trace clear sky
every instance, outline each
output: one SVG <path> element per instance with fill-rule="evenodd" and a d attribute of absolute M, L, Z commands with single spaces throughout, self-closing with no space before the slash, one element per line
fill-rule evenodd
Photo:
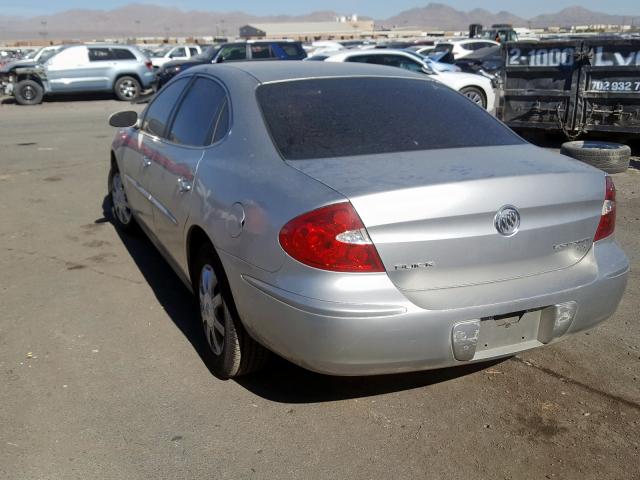
<path fill-rule="evenodd" d="M 249 0 L 237 2 L 202 0 L 171 1 L 167 0 L 144 1 L 118 0 L 102 0 L 98 2 L 88 2 L 84 0 L 0 0 L 0 15 L 34 16 L 53 13 L 73 8 L 110 9 L 132 3 L 147 3 L 176 7 L 186 10 L 194 9 L 224 11 L 234 10 L 259 15 L 284 14 L 298 15 L 317 10 L 332 10 L 344 14 L 356 13 L 377 18 L 385 18 L 407 9 L 428 4 L 430 0 L 396 0 L 392 2 L 387 0 Z M 479 7 L 495 12 L 505 10 L 524 17 L 531 17 L 541 13 L 552 13 L 570 5 L 579 5 L 592 10 L 624 15 L 640 15 L 640 0 L 546 0 L 507 2 L 503 0 L 438 0 L 457 9 L 467 10 Z"/>

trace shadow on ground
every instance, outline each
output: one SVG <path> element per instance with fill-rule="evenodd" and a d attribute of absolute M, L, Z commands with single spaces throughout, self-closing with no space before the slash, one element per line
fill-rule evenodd
<path fill-rule="evenodd" d="M 109 92 L 100 92 L 98 93 L 88 93 L 66 94 L 46 95 L 43 101 L 44 104 L 49 103 L 80 102 L 85 102 L 111 100 L 117 100 L 113 93 Z M 151 91 L 147 91 L 134 103 L 147 103 L 154 93 Z M 16 103 L 14 96 L 7 96 L 0 99 L 0 104 L 5 105 L 15 105 Z M 124 107 L 130 103 L 128 102 L 120 102 Z M 37 105 L 33 105 L 32 107 L 37 107 Z"/>
<path fill-rule="evenodd" d="M 476 364 L 460 367 L 412 373 L 366 377 L 336 377 L 314 373 L 299 367 L 273 354 L 265 371 L 237 379 L 236 382 L 255 394 L 272 401 L 286 403 L 314 403 L 364 397 L 419 388 L 466 376 L 501 362 Z M 155 294 L 157 299 L 176 326 L 191 344 L 205 364 L 209 367 L 209 350 L 199 322 L 199 314 L 194 298 L 151 242 L 144 234 L 127 234 L 117 231 L 122 242 Z M 104 218 L 98 219 L 96 223 L 112 222 L 109 199 L 105 198 L 103 205 Z"/>

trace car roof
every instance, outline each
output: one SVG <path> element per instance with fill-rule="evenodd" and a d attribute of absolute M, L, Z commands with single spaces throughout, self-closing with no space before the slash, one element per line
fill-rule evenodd
<path fill-rule="evenodd" d="M 264 83 L 315 78 L 342 77 L 353 77 L 358 76 L 407 78 L 427 80 L 422 75 L 394 67 L 390 67 L 361 63 L 323 62 L 281 61 L 271 61 L 267 62 L 234 62 L 230 64 L 204 65 L 188 70 L 204 72 L 223 77 L 232 76 L 240 71 L 252 77 L 259 83 Z"/>
<path fill-rule="evenodd" d="M 86 44 L 72 45 L 71 46 L 79 47 L 98 48 L 133 48 L 138 49 L 138 47 L 134 45 L 125 44 L 109 43 L 88 43 L 90 44 Z"/>
<path fill-rule="evenodd" d="M 382 55 L 397 54 L 408 57 L 412 58 L 416 58 L 412 54 L 407 52 L 406 50 L 400 49 L 385 48 L 379 49 L 372 48 L 370 49 L 359 49 L 353 50 L 347 49 L 334 52 L 327 52 L 332 56 L 341 56 L 348 57 L 366 55 Z"/>

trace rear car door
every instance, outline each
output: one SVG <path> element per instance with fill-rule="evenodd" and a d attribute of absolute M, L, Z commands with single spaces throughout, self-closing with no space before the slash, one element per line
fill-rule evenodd
<path fill-rule="evenodd" d="M 196 187 L 195 183 L 197 166 L 206 148 L 215 148 L 215 145 L 228 128 L 228 112 L 226 89 L 219 83 L 210 77 L 196 76 L 184 95 L 174 115 L 165 140 L 157 147 L 162 153 L 161 161 L 156 162 L 156 168 L 152 173 L 152 194 L 155 199 L 154 206 L 154 232 L 169 254 L 181 264 L 184 253 L 183 233 Z"/>
<path fill-rule="evenodd" d="M 127 141 L 123 159 L 124 181 L 128 199 L 130 206 L 138 218 L 149 228 L 153 228 L 153 211 L 152 206 L 155 199 L 151 194 L 151 181 L 153 177 L 153 171 L 162 160 L 162 139 L 166 134 L 171 116 L 182 93 L 189 82 L 189 78 L 183 78 L 175 81 L 162 90 L 153 100 L 144 113 L 140 129 L 133 132 Z"/>
<path fill-rule="evenodd" d="M 114 51 L 110 48 L 98 47 L 89 47 L 88 52 L 89 61 L 83 69 L 85 73 L 84 84 L 88 90 L 96 91 L 103 90 L 111 90 L 110 72 L 117 64 L 117 58 Z"/>
<path fill-rule="evenodd" d="M 254 43 L 249 45 L 249 49 L 252 60 L 262 60 L 275 59 L 276 57 L 272 51 L 271 46 L 267 43 Z"/>

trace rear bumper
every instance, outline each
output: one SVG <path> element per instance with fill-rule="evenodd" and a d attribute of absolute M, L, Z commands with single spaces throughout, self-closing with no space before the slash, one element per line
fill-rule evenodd
<path fill-rule="evenodd" d="M 629 268 L 629 261 L 614 240 L 605 240 L 594 245 L 592 253 L 598 272 L 586 282 L 542 293 L 538 291 L 528 297 L 518 297 L 505 302 L 439 310 L 428 310 L 418 307 L 401 294 L 392 283 L 388 281 L 389 295 L 376 294 L 369 303 L 350 304 L 309 298 L 278 287 L 249 275 L 230 275 L 231 285 L 239 312 L 245 326 L 253 337 L 270 349 L 293 362 L 314 371 L 336 375 L 370 375 L 422 370 L 454 366 L 506 356 L 550 343 L 554 343 L 571 334 L 592 328 L 614 314 L 624 292 Z M 537 311 L 564 302 L 576 302 L 577 310 L 570 324 L 558 335 L 546 336 L 542 342 L 543 321 L 535 325 L 533 333 L 524 340 L 479 350 L 467 361 L 459 361 L 454 354 L 453 341 L 454 327 L 462 322 L 484 319 L 513 312 Z M 480 320 L 480 339 L 489 328 L 486 320 Z M 493 285 L 502 292 L 509 287 L 509 282 L 501 282 Z M 231 257 L 223 257 L 223 263 L 238 261 Z"/>
<path fill-rule="evenodd" d="M 142 87 L 145 89 L 153 88 L 152 87 L 156 79 L 156 74 L 152 71 L 147 70 L 142 73 L 141 77 Z"/>

